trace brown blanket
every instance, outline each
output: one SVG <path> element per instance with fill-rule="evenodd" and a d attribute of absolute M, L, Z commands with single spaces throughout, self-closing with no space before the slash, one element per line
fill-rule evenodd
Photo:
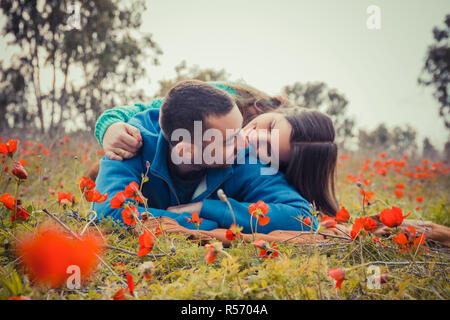
<path fill-rule="evenodd" d="M 215 239 L 223 243 L 224 246 L 230 246 L 231 241 L 226 238 L 226 229 L 216 229 L 209 231 L 187 229 L 181 226 L 173 219 L 166 217 L 160 217 L 156 218 L 151 218 L 146 221 L 146 225 L 153 231 L 160 224 L 165 232 L 170 233 L 178 233 L 187 235 L 189 239 L 197 241 L 199 240 L 206 242 Z M 276 230 L 266 234 L 256 233 L 254 238 L 252 234 L 241 234 L 245 242 L 252 242 L 256 239 L 262 239 L 268 242 L 287 242 L 304 244 L 309 243 L 327 242 L 330 240 L 323 236 L 306 232 L 280 230 Z"/>

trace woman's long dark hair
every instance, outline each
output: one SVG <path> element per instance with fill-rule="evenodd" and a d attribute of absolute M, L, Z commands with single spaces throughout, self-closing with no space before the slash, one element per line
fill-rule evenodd
<path fill-rule="evenodd" d="M 279 112 L 284 115 L 291 125 L 292 129 L 290 140 L 291 148 L 289 165 L 283 170 L 287 180 L 302 196 L 316 207 L 322 213 L 334 217 L 339 209 L 335 193 L 335 176 L 337 157 L 337 146 L 335 142 L 335 130 L 331 118 L 325 114 L 318 111 L 296 106 L 290 103 L 286 98 L 279 96 L 274 97 L 245 84 L 239 84 L 233 83 L 228 85 L 236 90 L 237 95 L 236 102 L 243 116 L 245 125 L 258 115 L 269 112 Z"/>
<path fill-rule="evenodd" d="M 335 131 L 331 118 L 325 114 L 318 111 L 299 107 L 281 108 L 276 111 L 282 113 L 292 126 L 292 130 L 290 140 L 291 147 L 290 156 L 290 160 L 285 172 L 285 176 L 288 182 L 295 187 L 300 194 L 317 208 L 322 213 L 334 217 L 338 210 L 338 204 L 335 194 L 335 174 L 337 158 L 337 146 L 334 141 L 335 137 Z"/>

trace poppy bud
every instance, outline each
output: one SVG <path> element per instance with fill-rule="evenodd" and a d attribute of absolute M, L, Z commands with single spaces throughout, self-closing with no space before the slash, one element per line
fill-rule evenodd
<path fill-rule="evenodd" d="M 18 178 L 22 180 L 24 180 L 28 178 L 28 175 L 25 169 L 20 162 L 16 161 L 13 164 L 12 174 L 16 176 Z"/>

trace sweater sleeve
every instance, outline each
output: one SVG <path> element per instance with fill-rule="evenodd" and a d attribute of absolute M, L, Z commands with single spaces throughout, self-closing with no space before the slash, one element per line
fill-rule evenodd
<path fill-rule="evenodd" d="M 309 231 L 310 229 L 301 223 L 305 217 L 309 217 L 313 223 L 313 229 L 318 228 L 318 221 L 312 215 L 310 211 L 309 202 L 296 192 L 294 188 L 288 184 L 281 173 L 274 175 L 260 175 L 258 165 L 250 169 L 249 165 L 238 165 L 234 174 L 235 179 L 230 179 L 223 184 L 223 189 L 228 198 L 234 213 L 237 224 L 242 227 L 244 232 L 249 233 L 256 228 L 258 232 L 267 233 L 276 230 L 284 230 Z M 218 222 L 219 226 L 228 229 L 233 222 L 232 216 L 226 203 L 214 197 L 212 198 L 203 200 L 200 216 Z M 269 207 L 269 211 L 267 215 L 270 219 L 269 224 L 262 226 L 258 225 L 258 220 L 250 216 L 249 209 L 250 203 L 255 203 L 259 200 L 264 201 Z"/>
<path fill-rule="evenodd" d="M 101 147 L 103 144 L 103 138 L 106 131 L 111 125 L 117 122 L 126 122 L 138 113 L 152 108 L 160 108 L 163 98 L 154 98 L 150 104 L 135 104 L 131 106 L 125 106 L 117 107 L 104 111 L 98 119 L 96 123 L 95 130 L 95 136 Z"/>

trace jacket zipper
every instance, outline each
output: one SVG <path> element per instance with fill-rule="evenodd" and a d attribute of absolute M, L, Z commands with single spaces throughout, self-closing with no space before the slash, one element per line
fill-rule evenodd
<path fill-rule="evenodd" d="M 176 193 L 173 189 L 169 182 L 169 181 L 162 177 L 158 175 L 157 175 L 150 171 L 150 172 L 152 175 L 157 177 L 165 181 L 169 187 L 171 191 L 172 191 L 176 198 L 178 205 L 182 205 L 181 204 L 178 197 Z"/>

